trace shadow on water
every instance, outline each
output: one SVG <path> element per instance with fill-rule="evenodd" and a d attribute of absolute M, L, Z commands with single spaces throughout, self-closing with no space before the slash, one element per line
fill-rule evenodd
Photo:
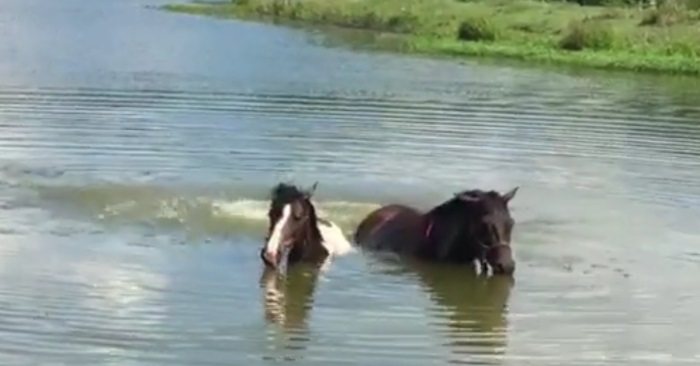
<path fill-rule="evenodd" d="M 451 351 L 450 364 L 486 365 L 502 364 L 500 360 L 506 352 L 508 324 L 507 316 L 510 293 L 515 283 L 514 278 L 505 276 L 477 276 L 470 266 L 461 266 L 429 263 L 412 260 L 403 260 L 399 262 L 394 259 L 381 257 L 376 260 L 388 265 L 382 272 L 390 275 L 407 276 L 417 279 L 419 285 L 435 306 L 428 311 L 434 319 L 430 324 L 438 328 L 438 332 L 448 340 L 444 345 Z"/>
<path fill-rule="evenodd" d="M 281 275 L 276 271 L 265 267 L 262 272 L 260 283 L 263 293 L 264 316 L 267 323 L 277 328 L 276 334 L 281 334 L 283 339 L 282 349 L 292 351 L 304 351 L 310 338 L 308 320 L 310 311 L 312 308 L 319 275 L 319 267 L 303 264 L 299 264 L 289 268 L 285 275 Z M 295 357 L 284 356 L 286 360 L 291 360 Z"/>

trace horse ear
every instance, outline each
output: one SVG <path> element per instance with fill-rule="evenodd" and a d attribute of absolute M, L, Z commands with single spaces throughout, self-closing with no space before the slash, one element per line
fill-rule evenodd
<path fill-rule="evenodd" d="M 516 187 L 512 189 L 506 193 L 502 195 L 503 199 L 507 202 L 508 202 L 513 199 L 517 192 L 519 188 L 517 185 Z"/>
<path fill-rule="evenodd" d="M 318 181 L 316 181 L 308 191 L 307 189 L 306 196 L 308 198 L 309 198 L 313 196 L 315 192 L 318 185 Z"/>

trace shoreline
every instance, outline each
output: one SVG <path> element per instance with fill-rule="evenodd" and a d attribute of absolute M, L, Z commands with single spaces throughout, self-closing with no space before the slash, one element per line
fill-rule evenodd
<path fill-rule="evenodd" d="M 329 26 L 367 31 L 389 35 L 401 43 L 402 47 L 390 47 L 394 52 L 453 57 L 459 59 L 487 58 L 516 60 L 533 64 L 567 66 L 582 68 L 700 76 L 700 10 L 689 10 L 683 7 L 647 9 L 633 7 L 581 6 L 570 3 L 552 3 L 518 0 L 511 2 L 492 0 L 461 2 L 453 0 L 301 0 L 240 0 L 226 3 L 183 3 L 160 6 L 162 10 L 181 13 L 214 17 L 306 26 Z M 434 9 L 440 5 L 446 12 L 426 16 L 427 9 Z"/>

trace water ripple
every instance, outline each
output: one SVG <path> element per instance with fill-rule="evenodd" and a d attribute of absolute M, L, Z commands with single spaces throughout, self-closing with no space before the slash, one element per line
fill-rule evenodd
<path fill-rule="evenodd" d="M 0 64 L 0 219 L 0 363 L 16 365 L 35 363 L 181 365 L 267 364 L 280 361 L 302 364 L 378 364 L 390 361 L 408 365 L 610 365 L 667 362 L 690 365 L 698 362 L 696 295 L 700 206 L 700 109 L 693 89 L 667 90 L 662 82 L 574 76 L 504 67 L 469 65 L 313 48 L 301 33 L 248 23 L 218 22 L 145 12 L 140 0 L 91 5 L 69 1 L 46 12 L 33 0 L 2 5 L 17 20 L 0 21 L 1 34 L 32 35 L 45 28 L 62 36 L 1 42 L 9 60 Z M 333 219 L 350 235 L 360 218 L 383 202 L 400 201 L 428 208 L 464 188 L 521 189 L 511 208 L 517 223 L 513 243 L 518 261 L 516 280 L 475 278 L 468 269 L 395 263 L 360 254 L 337 260 L 326 274 L 300 266 L 283 277 L 266 275 L 257 256 L 265 228 L 268 189 L 280 180 L 321 183 L 314 199 L 320 214 Z M 101 31 L 77 34 L 75 19 L 65 13 L 74 10 Z M 136 31 L 125 39 L 114 23 Z M 210 39 L 215 34 L 225 34 L 225 48 Z M 244 52 L 254 42 L 258 51 Z"/>

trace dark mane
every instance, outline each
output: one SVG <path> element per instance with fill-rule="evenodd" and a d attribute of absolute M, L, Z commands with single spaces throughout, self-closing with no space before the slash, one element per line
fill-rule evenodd
<path fill-rule="evenodd" d="M 466 190 L 455 193 L 453 197 L 441 204 L 435 207 L 428 212 L 428 215 L 441 214 L 447 213 L 448 211 L 452 212 L 459 207 L 466 207 L 470 206 L 476 209 L 481 205 L 485 203 L 491 207 L 495 203 L 501 201 L 501 196 L 497 191 L 493 190 L 486 191 L 479 189 L 473 189 L 469 190 Z M 468 202 L 468 200 L 462 199 L 465 197 L 472 199 L 475 202 Z"/>
<path fill-rule="evenodd" d="M 273 187 L 271 191 L 270 198 L 273 204 L 284 204 L 300 199 L 306 200 L 308 192 L 300 189 L 295 185 L 282 182 Z"/>
<path fill-rule="evenodd" d="M 501 196 L 497 191 L 493 190 L 489 190 L 487 191 L 479 189 L 472 189 L 470 190 L 466 190 L 456 193 L 454 198 L 464 197 L 466 196 L 473 197 L 481 199 L 499 199 Z"/>
<path fill-rule="evenodd" d="M 455 193 L 454 196 L 442 203 L 436 206 L 427 212 L 427 215 L 433 217 L 439 217 L 452 212 L 459 207 L 468 203 L 464 201 L 459 197 L 469 196 L 481 199 L 488 196 L 489 192 L 484 191 L 477 189 L 467 190 Z"/>

